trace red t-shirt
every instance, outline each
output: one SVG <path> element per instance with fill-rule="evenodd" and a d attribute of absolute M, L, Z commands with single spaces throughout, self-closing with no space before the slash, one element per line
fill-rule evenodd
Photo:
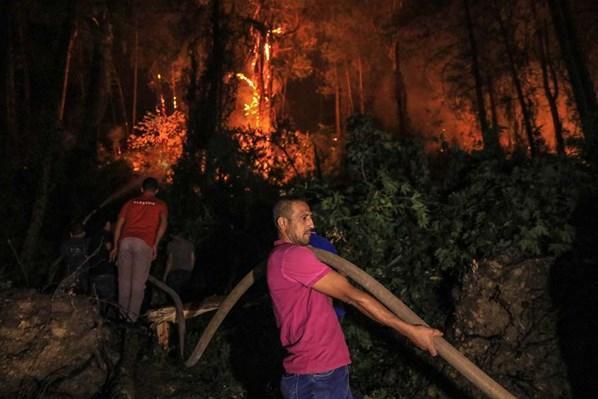
<path fill-rule="evenodd" d="M 167 217 L 168 210 L 166 204 L 158 198 L 151 196 L 141 196 L 130 200 L 124 205 L 119 214 L 119 218 L 124 218 L 124 223 L 121 235 L 121 239 L 129 237 L 134 237 L 142 239 L 152 248 L 155 244 L 157 232 L 160 222 L 160 215 Z"/>
<path fill-rule="evenodd" d="M 287 373 L 298 374 L 307 374 L 325 372 L 351 363 L 349 351 L 330 297 L 312 288 L 314 284 L 332 270 L 320 261 L 308 247 L 283 242 L 279 240 L 275 243 L 275 247 L 269 256 L 267 270 L 267 281 L 280 334 L 281 343 L 288 353 L 283 362 L 283 366 Z"/>

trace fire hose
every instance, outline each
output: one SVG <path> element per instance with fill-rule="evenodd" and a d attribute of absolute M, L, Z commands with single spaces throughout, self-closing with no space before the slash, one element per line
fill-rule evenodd
<path fill-rule="evenodd" d="M 357 266 L 343 258 L 323 250 L 311 248 L 320 260 L 346 275 L 361 286 L 401 319 L 411 324 L 428 325 L 407 306 L 380 283 Z M 515 399 L 516 397 L 495 381 L 444 339 L 440 337 L 434 337 L 434 343 L 439 355 L 474 385 L 492 399 Z M 265 265 L 263 261 L 247 274 L 235 287 L 222 303 L 202 334 L 191 355 L 185 363 L 186 367 L 191 367 L 198 362 L 218 328 L 232 308 L 243 294 L 251 287 L 255 281 L 263 276 L 265 271 Z"/>

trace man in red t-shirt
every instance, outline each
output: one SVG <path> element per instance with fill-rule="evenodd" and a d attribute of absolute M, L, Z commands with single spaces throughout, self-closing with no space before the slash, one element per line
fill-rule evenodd
<path fill-rule="evenodd" d="M 273 215 L 279 238 L 268 259 L 267 280 L 282 345 L 288 353 L 282 364 L 286 372 L 281 379 L 281 389 L 284 399 L 305 398 L 352 399 L 349 385 L 348 366 L 351 360 L 342 330 L 330 299 L 335 298 L 352 305 L 367 316 L 409 338 L 416 345 L 436 357 L 437 352 L 433 342 L 434 337 L 443 335 L 440 331 L 424 326 L 412 325 L 401 320 L 370 295 L 350 284 L 346 278 L 318 260 L 308 246 L 314 226 L 310 209 L 307 203 L 300 199 L 289 198 L 278 201 L 274 208 Z"/>
<path fill-rule="evenodd" d="M 110 255 L 113 261 L 117 255 L 119 303 L 122 312 L 132 323 L 137 320 L 143 300 L 145 285 L 149 275 L 151 263 L 156 257 L 158 245 L 166 230 L 168 210 L 166 204 L 156 197 L 159 188 L 157 180 L 150 177 L 143 181 L 141 190 L 142 195 L 128 201 L 121 209 L 115 229 L 114 238 L 114 246 Z"/>

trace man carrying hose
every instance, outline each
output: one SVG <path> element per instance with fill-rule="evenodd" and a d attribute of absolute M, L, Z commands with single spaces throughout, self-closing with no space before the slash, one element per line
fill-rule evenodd
<path fill-rule="evenodd" d="M 281 380 L 281 390 L 285 399 L 317 398 L 352 399 L 349 385 L 348 366 L 351 362 L 344 336 L 333 307 L 331 298 L 335 298 L 353 306 L 372 319 L 391 328 L 410 339 L 418 347 L 429 352 L 433 357 L 437 354 L 432 338 L 443 335 L 439 330 L 407 323 L 397 317 L 370 295 L 350 284 L 347 279 L 318 260 L 311 250 L 307 247 L 314 227 L 310 207 L 305 201 L 295 198 L 283 198 L 277 202 L 273 210 L 273 216 L 279 237 L 268 259 L 267 280 L 275 315 L 280 331 L 281 342 L 287 353 L 283 363 L 285 372 Z"/>

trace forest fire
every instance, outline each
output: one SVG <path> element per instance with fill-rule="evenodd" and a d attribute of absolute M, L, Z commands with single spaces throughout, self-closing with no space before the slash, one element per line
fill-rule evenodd
<path fill-rule="evenodd" d="M 301 375 L 330 370 L 344 378 L 343 393 L 368 398 L 522 398 L 598 398 L 596 343 L 598 236 L 598 52 L 595 1 L 392 0 L 144 0 L 2 1 L 0 16 L 0 123 L 4 193 L 0 277 L 0 398 L 201 397 L 280 399 Z M 330 295 L 366 305 L 341 315 Z M 408 339 L 447 361 L 438 363 L 424 352 L 406 347 Z M 153 295 L 143 287 L 146 277 L 169 295 Z M 134 298 L 142 306 L 135 315 L 125 310 Z M 422 319 L 406 309 L 398 295 L 421 313 Z M 311 328 L 326 323 L 327 337 Z M 308 234 L 311 213 L 318 234 Z M 176 326 L 177 339 L 161 339 Z M 215 331 L 228 312 L 224 332 Z M 347 275 L 346 282 L 327 266 Z M 300 314 L 302 323 L 286 323 Z M 399 342 L 393 332 L 408 335 Z"/>
<path fill-rule="evenodd" d="M 241 151 L 253 154 L 254 160 L 251 167 L 255 173 L 264 179 L 278 184 L 285 183 L 298 176 L 305 176 L 314 171 L 314 149 L 308 134 L 299 131 L 284 129 L 278 132 L 274 122 L 276 117 L 272 99 L 279 94 L 281 84 L 274 79 L 272 68 L 272 60 L 275 55 L 271 41 L 274 36 L 282 34 L 282 28 L 278 27 L 265 33 L 250 27 L 250 33 L 254 43 L 250 51 L 244 70 L 233 74 L 238 83 L 235 95 L 235 107 L 226 124 L 232 131 Z M 168 181 L 172 181 L 173 175 L 172 168 L 182 154 L 187 132 L 187 116 L 178 107 L 176 93 L 176 82 L 174 75 L 168 84 L 171 94 L 172 112 L 167 111 L 167 100 L 162 86 L 166 82 L 158 72 L 154 86 L 158 96 L 158 104 L 154 112 L 146 114 L 141 122 L 135 126 L 136 133 L 127 138 L 127 151 L 123 156 L 131 165 L 134 171 L 163 176 Z M 226 175 L 218 171 L 218 178 L 222 180 Z"/>
<path fill-rule="evenodd" d="M 254 172 L 266 180 L 281 183 L 286 183 L 295 177 L 309 175 L 314 169 L 314 149 L 307 133 L 283 129 L 277 132 L 278 127 L 273 123 L 276 119 L 276 111 L 273 106 L 273 98 L 279 94 L 281 84 L 274 79 L 272 61 L 275 56 L 272 43 L 272 37 L 284 33 L 281 27 L 268 30 L 265 34 L 259 30 L 252 27 L 250 33 L 254 43 L 243 72 L 238 72 L 234 75 L 240 83 L 236 93 L 236 107 L 228 121 L 228 125 L 236 131 L 234 135 L 242 151 L 255 154 L 253 165 Z M 273 173 L 277 174 L 276 179 L 272 178 Z"/>

